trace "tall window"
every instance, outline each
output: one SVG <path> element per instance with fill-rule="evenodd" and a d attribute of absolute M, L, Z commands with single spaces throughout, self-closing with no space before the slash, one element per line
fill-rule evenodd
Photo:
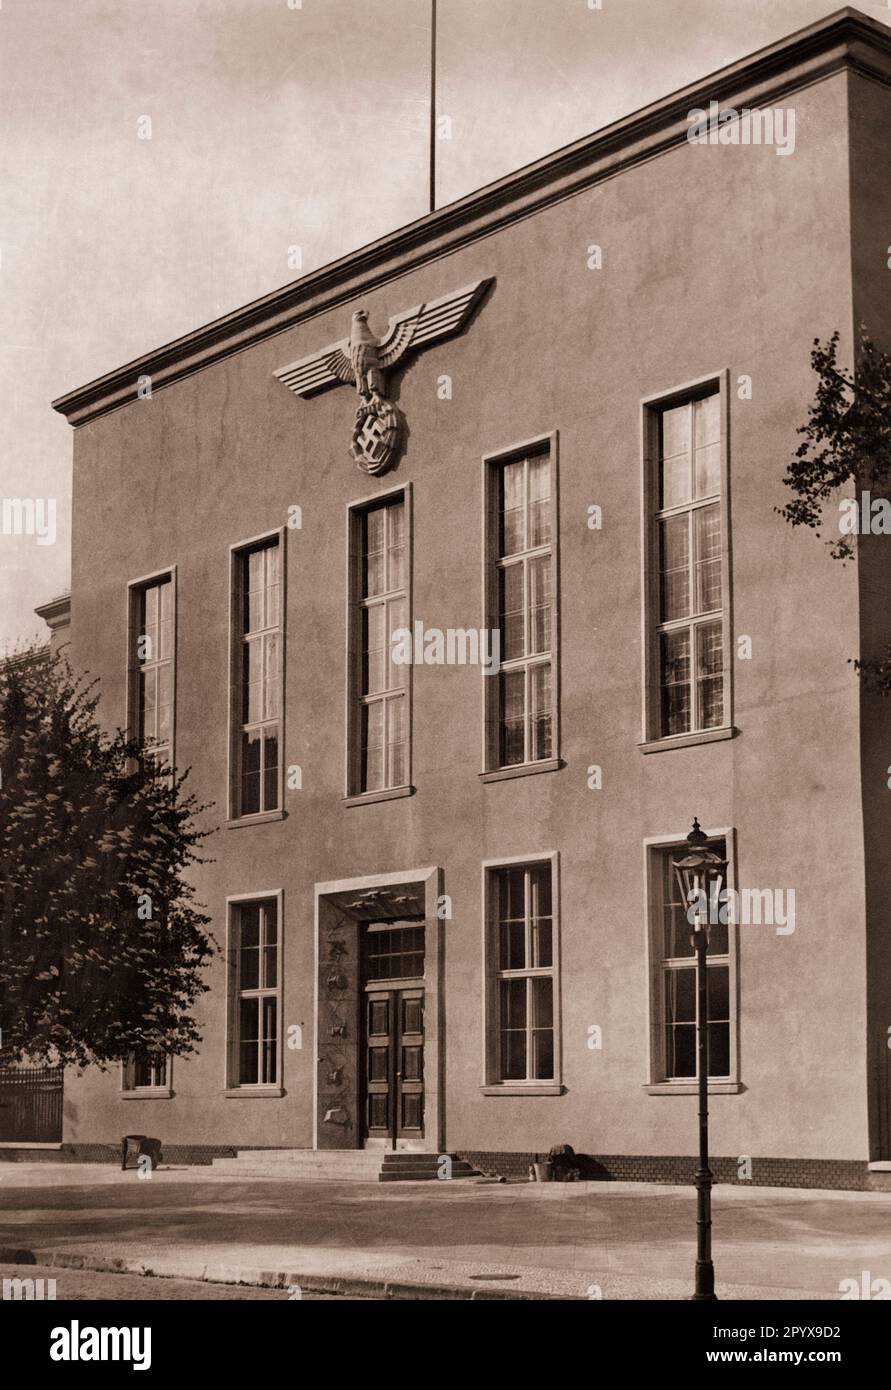
<path fill-rule="evenodd" d="M 358 569 L 354 579 L 354 629 L 358 658 L 353 674 L 354 691 L 351 792 L 357 794 L 404 787 L 409 779 L 408 666 L 392 661 L 392 634 L 409 626 L 408 553 L 405 498 L 402 494 L 353 515 L 354 545 Z"/>
<path fill-rule="evenodd" d="M 657 632 L 660 705 L 659 730 L 662 737 L 720 728 L 728 720 L 724 654 L 725 650 L 721 484 L 721 395 L 714 393 L 658 411 L 658 502 L 656 516 L 658 556 L 658 619 Z"/>
<path fill-rule="evenodd" d="M 489 606 L 494 613 L 500 634 L 501 673 L 498 677 L 497 709 L 490 708 L 488 722 L 496 727 L 488 751 L 489 766 L 497 769 L 553 759 L 556 751 L 554 683 L 555 610 L 554 520 L 552 462 L 548 452 L 539 452 L 495 464 L 497 522 L 489 541 L 494 549 L 494 589 Z"/>
<path fill-rule="evenodd" d="M 173 760 L 174 636 L 174 589 L 171 574 L 131 588 L 131 619 L 132 729 L 146 753 L 160 766 L 171 765 Z"/>
<path fill-rule="evenodd" d="M 232 925 L 230 938 L 233 993 L 230 1003 L 230 1086 L 279 1085 L 280 993 L 279 940 L 279 915 L 277 898 L 241 902 L 233 905 Z"/>
<path fill-rule="evenodd" d="M 550 861 L 490 869 L 488 883 L 490 927 L 489 943 L 491 980 L 490 1000 L 493 1017 L 489 1022 L 494 1047 L 489 1069 L 492 1079 L 498 1082 L 554 1081 L 556 1076 L 555 1017 L 555 930 L 552 903 L 552 865 Z"/>
<path fill-rule="evenodd" d="M 239 817 L 277 810 L 280 804 L 280 730 L 282 689 L 281 650 L 281 612 L 280 545 L 277 537 L 235 554 L 236 615 L 238 655 L 235 690 L 237 751 L 237 778 L 234 813 Z"/>
<path fill-rule="evenodd" d="M 695 1080 L 698 1076 L 696 963 L 692 939 L 693 928 L 687 919 L 689 904 L 684 903 L 672 864 L 686 852 L 686 846 L 656 849 L 655 874 L 656 898 L 653 926 L 658 964 L 658 1036 L 656 1052 L 663 1081 Z M 709 1077 L 728 1079 L 731 1073 L 732 996 L 730 966 L 730 927 L 716 922 L 710 926 L 707 959 L 709 1028 Z M 722 857 L 727 853 L 724 839 L 710 842 L 708 848 Z"/>

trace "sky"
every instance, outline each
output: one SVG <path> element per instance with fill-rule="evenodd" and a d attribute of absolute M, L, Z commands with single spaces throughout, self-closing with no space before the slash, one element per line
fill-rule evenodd
<path fill-rule="evenodd" d="M 46 630 L 32 609 L 67 589 L 69 578 L 72 429 L 50 406 L 51 399 L 296 278 L 291 247 L 300 246 L 303 271 L 310 271 L 415 219 L 428 211 L 429 0 L 0 0 L 0 498 L 30 498 L 55 510 L 55 535 L 0 535 L 0 656 Z M 439 207 L 840 8 L 836 0 L 600 0 L 470 0 L 438 0 L 438 114 L 450 116 L 450 138 L 437 141 Z M 860 11 L 891 26 L 891 0 L 860 2 Z"/>

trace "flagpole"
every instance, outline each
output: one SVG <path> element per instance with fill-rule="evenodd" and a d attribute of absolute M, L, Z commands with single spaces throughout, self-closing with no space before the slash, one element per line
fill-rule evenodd
<path fill-rule="evenodd" d="M 429 210 L 434 212 L 436 205 L 436 177 L 435 156 L 436 134 L 436 48 L 437 26 L 437 0 L 431 0 L 431 73 L 430 96 L 429 151 Z"/>

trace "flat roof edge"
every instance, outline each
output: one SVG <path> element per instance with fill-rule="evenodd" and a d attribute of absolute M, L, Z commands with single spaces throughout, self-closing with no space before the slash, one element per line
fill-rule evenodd
<path fill-rule="evenodd" d="M 845 69 L 859 71 L 891 85 L 891 28 L 848 6 L 601 129 L 304 276 L 53 400 L 52 407 L 78 426 L 136 399 L 139 378 L 150 377 L 153 392 L 232 354 L 350 300 L 425 263 L 434 261 L 519 219 L 685 141 L 688 128 L 687 112 L 716 100 L 740 99 L 750 104 L 780 97 Z"/>

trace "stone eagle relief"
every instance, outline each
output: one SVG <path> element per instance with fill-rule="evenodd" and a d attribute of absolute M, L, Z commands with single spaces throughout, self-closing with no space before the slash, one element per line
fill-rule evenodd
<path fill-rule="evenodd" d="M 385 335 L 379 340 L 369 328 L 367 312 L 362 308 L 353 314 L 350 337 L 275 371 L 273 375 L 295 394 L 306 398 L 333 385 L 355 384 L 358 398 L 349 451 L 363 473 L 380 474 L 393 464 L 403 437 L 404 416 L 386 393 L 386 373 L 396 367 L 406 355 L 461 331 L 491 279 L 483 279 L 438 299 L 402 312 L 391 318 Z"/>

